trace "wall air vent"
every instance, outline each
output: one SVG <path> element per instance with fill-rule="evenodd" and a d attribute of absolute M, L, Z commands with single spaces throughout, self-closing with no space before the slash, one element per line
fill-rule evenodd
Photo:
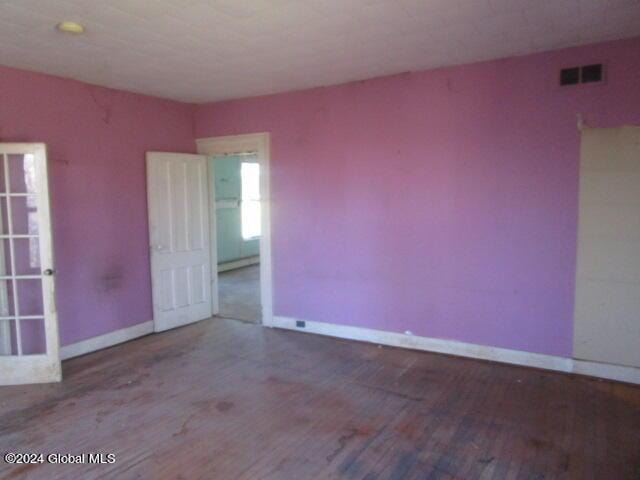
<path fill-rule="evenodd" d="M 601 64 L 590 65 L 581 67 L 581 83 L 593 83 L 602 81 L 602 71 L 603 69 Z"/>
<path fill-rule="evenodd" d="M 602 64 L 594 64 L 578 67 L 573 67 L 565 68 L 560 71 L 560 85 L 565 86 L 570 85 L 574 85 L 582 83 L 595 83 L 602 82 L 603 78 L 603 68 Z"/>

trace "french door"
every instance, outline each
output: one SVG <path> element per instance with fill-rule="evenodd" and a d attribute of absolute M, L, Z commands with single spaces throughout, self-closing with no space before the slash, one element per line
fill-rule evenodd
<path fill-rule="evenodd" d="M 48 185 L 46 149 L 44 144 L 0 143 L 0 385 L 52 382 L 61 380 L 58 329 L 54 291 L 55 272 L 53 262 Z"/>
<path fill-rule="evenodd" d="M 147 186 L 149 218 L 154 326 L 155 331 L 162 331 L 212 317 L 212 288 L 208 172 L 207 157 L 200 155 L 157 152 L 147 152 Z"/>

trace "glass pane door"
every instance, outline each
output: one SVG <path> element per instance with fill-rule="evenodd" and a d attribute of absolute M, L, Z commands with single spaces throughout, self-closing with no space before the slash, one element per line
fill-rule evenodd
<path fill-rule="evenodd" d="M 0 144 L 0 384 L 55 381 L 60 379 L 60 367 L 57 322 L 54 298 L 54 275 L 49 214 L 46 155 L 43 144 Z"/>

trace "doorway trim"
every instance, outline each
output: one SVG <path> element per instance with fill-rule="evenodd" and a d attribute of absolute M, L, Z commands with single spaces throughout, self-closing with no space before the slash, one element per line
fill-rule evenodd
<path fill-rule="evenodd" d="M 273 292 L 270 206 L 271 202 L 270 187 L 270 134 L 266 132 L 258 133 L 212 137 L 196 139 L 197 153 L 209 156 L 219 156 L 250 152 L 256 153 L 260 167 L 261 225 L 262 233 L 260 239 L 260 277 L 262 324 L 269 327 L 273 327 Z M 218 270 L 212 267 L 212 278 L 214 314 L 218 314 Z M 216 239 L 212 237 L 211 242 L 212 253 L 211 257 L 217 261 L 217 244 Z M 210 188 L 210 212 L 215 212 L 215 193 Z M 210 221 L 216 223 L 215 215 L 210 214 Z"/>

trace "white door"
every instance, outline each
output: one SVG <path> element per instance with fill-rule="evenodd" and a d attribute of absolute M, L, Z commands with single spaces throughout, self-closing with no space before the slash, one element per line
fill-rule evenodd
<path fill-rule="evenodd" d="M 30 144 L 0 143 L 0 385 L 52 382 L 61 380 L 58 329 L 54 291 L 54 273 L 49 205 L 46 150 L 44 144 Z"/>
<path fill-rule="evenodd" d="M 575 306 L 574 311 L 574 357 L 579 359 L 640 368 L 640 127 L 625 126 L 610 128 L 584 128 L 581 133 L 579 216 Z"/>
<path fill-rule="evenodd" d="M 212 315 L 210 231 L 207 162 L 206 156 L 189 154 L 149 152 L 147 156 L 147 180 L 154 320 L 155 331 L 162 331 L 208 318 Z"/>

